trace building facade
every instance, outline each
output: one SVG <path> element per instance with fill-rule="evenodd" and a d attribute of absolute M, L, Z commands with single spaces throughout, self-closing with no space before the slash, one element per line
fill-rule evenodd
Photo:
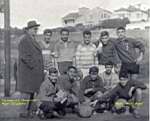
<path fill-rule="evenodd" d="M 63 25 L 66 26 L 74 26 L 78 24 L 89 25 L 97 25 L 102 21 L 110 18 L 112 14 L 113 13 L 109 11 L 98 7 L 91 9 L 84 7 L 80 8 L 79 8 L 78 12 L 74 13 L 70 13 L 64 17 L 62 19 Z"/>
<path fill-rule="evenodd" d="M 134 6 L 131 6 L 131 5 L 127 8 L 121 8 L 117 10 L 115 10 L 113 16 L 112 14 L 112 18 L 123 18 L 121 19 L 125 18 L 128 18 L 130 21 L 131 22 L 147 21 L 148 19 L 148 12 L 139 8 L 138 8 Z"/>

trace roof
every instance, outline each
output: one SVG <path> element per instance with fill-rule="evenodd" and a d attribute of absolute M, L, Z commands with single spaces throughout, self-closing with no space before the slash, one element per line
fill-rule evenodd
<path fill-rule="evenodd" d="M 124 11 L 131 12 L 140 11 L 146 13 L 147 13 L 147 12 L 135 7 L 130 5 L 128 8 L 121 8 L 117 10 L 114 11 L 117 12 Z"/>
<path fill-rule="evenodd" d="M 108 10 L 98 7 L 94 8 L 97 9 L 99 9 L 111 14 L 112 14 L 112 12 Z"/>
<path fill-rule="evenodd" d="M 76 19 L 81 16 L 79 14 L 78 12 L 73 12 L 75 13 L 70 13 L 63 17 L 64 20 L 75 19 Z"/>

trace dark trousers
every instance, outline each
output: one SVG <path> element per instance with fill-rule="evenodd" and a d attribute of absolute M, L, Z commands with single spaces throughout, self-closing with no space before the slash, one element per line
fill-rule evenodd
<path fill-rule="evenodd" d="M 62 113 L 64 110 L 65 112 L 66 102 L 62 104 L 60 103 L 55 103 L 47 101 L 43 101 L 43 102 L 40 106 L 39 108 L 41 108 L 39 109 L 43 111 L 45 115 L 48 114 L 52 113 L 53 111 L 57 111 L 58 113 Z"/>

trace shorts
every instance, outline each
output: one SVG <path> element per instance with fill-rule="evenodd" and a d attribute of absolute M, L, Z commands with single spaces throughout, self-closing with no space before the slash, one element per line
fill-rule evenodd
<path fill-rule="evenodd" d="M 118 75 L 127 74 L 139 74 L 139 68 L 140 68 L 139 64 L 133 63 L 122 63 L 120 71 L 120 74 Z"/>

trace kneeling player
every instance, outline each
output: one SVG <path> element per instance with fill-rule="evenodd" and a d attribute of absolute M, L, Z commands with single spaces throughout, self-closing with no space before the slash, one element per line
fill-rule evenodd
<path fill-rule="evenodd" d="M 142 90 L 145 89 L 146 89 L 146 87 L 142 82 L 130 80 L 130 82 L 128 76 L 124 74 L 123 74 L 119 76 L 120 80 L 120 81 L 116 87 L 107 93 L 105 94 L 100 98 L 98 99 L 102 101 L 103 100 L 109 99 L 110 103 L 112 104 L 111 108 L 113 112 L 122 113 L 120 112 L 124 112 L 128 109 L 125 107 L 128 107 L 130 112 L 131 113 L 132 113 L 135 118 L 139 118 L 140 117 L 139 113 L 139 109 L 142 104 L 143 104 L 142 101 Z"/>
<path fill-rule="evenodd" d="M 47 76 L 45 80 L 42 84 L 40 88 L 39 94 L 38 97 L 39 101 L 38 102 L 38 112 L 37 110 L 38 115 L 40 118 L 44 118 L 59 117 L 65 115 L 65 113 L 64 109 L 66 105 L 67 100 L 65 92 L 61 90 L 57 82 L 58 76 L 58 72 L 55 67 L 54 69 L 53 67 L 49 69 L 49 76 Z"/>

